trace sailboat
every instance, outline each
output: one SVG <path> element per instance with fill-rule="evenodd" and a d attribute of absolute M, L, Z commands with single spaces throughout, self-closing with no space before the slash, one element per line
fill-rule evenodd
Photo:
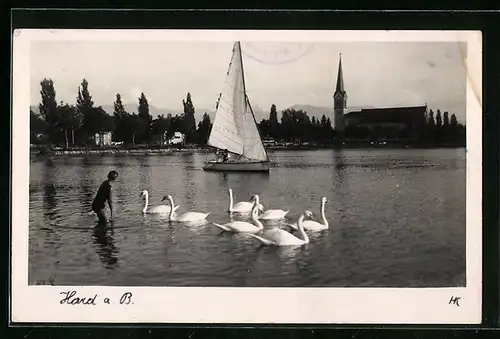
<path fill-rule="evenodd" d="M 233 46 L 232 55 L 223 88 L 218 100 L 214 122 L 208 140 L 208 145 L 220 151 L 230 154 L 229 159 L 222 160 L 218 159 L 204 161 L 203 170 L 208 171 L 265 172 L 269 172 L 270 164 L 268 155 L 263 145 L 261 136 L 246 91 L 242 58 L 240 42 L 236 41 Z"/>

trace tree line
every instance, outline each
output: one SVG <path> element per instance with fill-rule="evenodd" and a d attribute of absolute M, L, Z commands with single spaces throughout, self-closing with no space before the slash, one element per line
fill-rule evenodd
<path fill-rule="evenodd" d="M 465 145 L 466 137 L 466 130 L 465 126 L 459 123 L 454 113 L 450 116 L 448 112 L 443 113 L 438 109 L 436 113 L 430 108 L 429 113 L 421 127 L 414 129 L 407 127 L 400 129 L 393 126 L 376 126 L 372 129 L 365 126 L 346 126 L 345 135 L 346 139 L 379 141 L 380 140 L 392 140 L 396 139 L 403 140 L 407 140 L 411 139 L 420 144 L 441 145 L 449 144 L 454 145 Z"/>
<path fill-rule="evenodd" d="M 314 142 L 326 144 L 331 143 L 335 135 L 330 119 L 324 113 L 320 120 L 315 117 L 310 118 L 306 112 L 302 110 L 286 109 L 281 112 L 281 118 L 279 123 L 278 118 L 277 107 L 273 104 L 270 109 L 269 119 L 262 119 L 259 125 L 260 134 L 264 138 L 271 138 L 277 141 L 292 142 L 300 143 L 305 142 Z"/>
<path fill-rule="evenodd" d="M 455 114 L 451 114 L 451 116 L 445 111 L 442 115 L 440 110 L 438 109 L 434 115 L 432 108 L 429 112 L 428 119 L 426 127 L 427 141 L 430 142 L 439 144 L 444 143 L 459 143 L 465 145 L 466 137 L 466 129 L 464 125 L 459 123 Z"/>
<path fill-rule="evenodd" d="M 190 93 L 187 93 L 186 99 L 182 100 L 184 111 L 181 115 L 160 115 L 155 119 L 150 115 L 148 100 L 143 92 L 138 99 L 137 112 L 127 112 L 124 107 L 121 96 L 118 92 L 115 99 L 113 115 L 109 115 L 101 106 L 95 106 L 90 93 L 87 80 L 83 79 L 78 89 L 75 106 L 63 102 L 57 103 L 53 80 L 44 78 L 41 82 L 41 101 L 39 105 L 40 117 L 30 109 L 30 121 L 31 143 L 48 143 L 53 145 L 76 146 L 84 146 L 91 143 L 95 143 L 95 135 L 102 135 L 108 132 L 112 132 L 112 140 L 126 144 L 149 144 L 158 141 L 162 143 L 172 137 L 177 130 L 185 135 L 185 144 L 206 144 L 212 124 L 209 116 L 206 112 L 196 127 L 195 110 Z M 39 140 L 39 134 L 46 136 L 47 140 Z"/>
<path fill-rule="evenodd" d="M 184 144 L 206 145 L 212 126 L 210 116 L 205 112 L 201 121 L 196 126 L 194 106 L 190 92 L 182 101 L 183 113 L 179 115 L 161 115 L 154 119 L 150 114 L 148 101 L 145 94 L 141 93 L 138 99 L 137 112 L 126 112 L 121 96 L 118 92 L 115 97 L 113 114 L 109 115 L 102 107 L 94 105 L 87 80 L 83 79 L 76 95 L 76 105 L 56 101 L 56 93 L 52 79 L 42 79 L 41 84 L 41 101 L 39 105 L 40 117 L 30 109 L 31 143 L 46 143 L 65 146 L 82 146 L 95 142 L 94 136 L 112 131 L 112 140 L 122 142 L 127 145 L 140 144 L 164 143 L 178 131 L 185 135 Z M 311 142 L 321 144 L 331 144 L 346 139 L 357 140 L 408 139 L 415 137 L 415 131 L 410 130 L 376 126 L 372 129 L 360 126 L 347 126 L 343 135 L 337 135 L 329 118 L 324 114 L 319 118 L 311 117 L 303 110 L 286 109 L 281 111 L 281 116 L 279 120 L 276 105 L 273 104 L 270 109 L 269 117 L 261 120 L 257 125 L 262 138 L 271 138 L 278 142 L 291 142 L 296 143 Z M 419 133 L 418 141 L 431 144 L 453 143 L 465 144 L 465 126 L 457 122 L 455 114 L 442 113 L 438 108 L 436 113 L 430 110 L 425 126 Z M 39 134 L 45 135 L 47 140 L 39 140 Z"/>
<path fill-rule="evenodd" d="M 342 134 L 336 132 L 332 127 L 330 119 L 323 114 L 319 120 L 315 117 L 310 118 L 305 111 L 300 110 L 286 109 L 282 111 L 281 119 L 279 123 L 276 106 L 272 105 L 270 111 L 269 118 L 262 120 L 259 124 L 259 128 L 262 138 L 272 138 L 277 141 L 293 142 L 297 143 L 308 142 L 323 144 L 332 144 L 348 140 L 356 141 L 404 140 L 424 144 L 442 145 L 446 144 L 465 145 L 466 131 L 465 125 L 459 124 L 455 114 L 443 113 L 438 109 L 435 114 L 431 108 L 424 126 L 414 129 L 407 127 L 401 129 L 393 126 L 384 127 L 376 125 L 372 128 L 360 125 L 349 125 Z"/>

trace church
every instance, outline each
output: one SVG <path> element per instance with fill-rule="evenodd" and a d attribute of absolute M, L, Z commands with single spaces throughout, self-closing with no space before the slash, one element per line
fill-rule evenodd
<path fill-rule="evenodd" d="M 357 139 L 385 141 L 422 141 L 425 136 L 425 126 L 428 120 L 428 110 L 427 105 L 420 106 L 365 109 L 348 112 L 347 105 L 347 93 L 344 87 L 342 64 L 341 56 L 340 54 L 336 87 L 334 95 L 334 129 L 337 135 L 341 135 L 348 139 Z"/>

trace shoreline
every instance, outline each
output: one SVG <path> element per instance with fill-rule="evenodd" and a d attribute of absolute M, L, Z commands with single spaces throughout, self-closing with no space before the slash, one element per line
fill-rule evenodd
<path fill-rule="evenodd" d="M 88 149 L 66 149 L 44 150 L 33 146 L 30 150 L 30 156 L 100 156 L 115 155 L 119 156 L 138 155 L 166 155 L 195 153 L 202 154 L 212 153 L 213 151 L 207 148 L 199 147 L 167 148 L 118 148 Z M 266 147 L 266 151 L 308 151 L 331 150 L 358 149 L 413 149 L 453 149 L 464 148 L 467 146 L 453 145 L 400 145 L 396 144 L 386 145 L 376 145 L 354 144 L 352 145 L 336 146 L 332 145 L 316 146 L 277 146 Z"/>

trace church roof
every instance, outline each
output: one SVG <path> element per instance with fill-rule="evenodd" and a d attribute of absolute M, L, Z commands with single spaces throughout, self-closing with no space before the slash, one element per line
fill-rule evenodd
<path fill-rule="evenodd" d="M 344 86 L 343 75 L 341 59 L 341 54 L 339 57 L 339 65 L 337 78 L 337 82 L 336 87 L 335 94 L 339 92 L 343 94 L 344 92 L 345 94 Z"/>
<path fill-rule="evenodd" d="M 363 109 L 360 111 L 354 111 L 346 114 L 345 117 L 347 119 L 351 118 L 358 119 L 358 123 L 369 122 L 398 122 L 405 123 L 410 121 L 415 122 L 425 122 L 425 113 L 427 109 L 427 106 L 414 106 L 412 107 L 401 107 L 385 108 Z"/>

